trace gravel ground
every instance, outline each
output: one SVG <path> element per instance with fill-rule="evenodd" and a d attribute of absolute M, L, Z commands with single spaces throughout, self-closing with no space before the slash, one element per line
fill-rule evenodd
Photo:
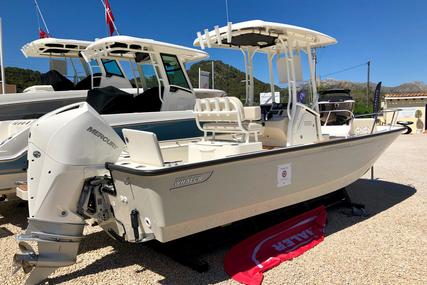
<path fill-rule="evenodd" d="M 296 259 L 286 262 L 264 274 L 264 284 L 427 284 L 427 220 L 426 216 L 427 204 L 427 135 L 410 135 L 400 137 L 386 152 L 375 165 L 375 175 L 377 179 L 373 181 L 368 180 L 369 173 L 348 188 L 353 201 L 365 204 L 369 213 L 369 217 L 348 217 L 345 213 L 345 209 L 334 209 L 328 211 L 329 222 L 325 241 Z M 217 248 L 203 258 L 210 264 L 210 270 L 205 273 L 197 273 L 144 245 L 120 244 L 111 239 L 97 227 L 86 227 L 85 235 L 76 264 L 56 271 L 50 278 L 51 284 L 238 284 L 227 277 L 222 267 L 227 247 Z M 15 200 L 0 204 L 0 255 L 0 284 L 22 284 L 25 277 L 21 271 L 11 277 L 11 262 L 13 254 L 18 250 L 13 236 L 26 228 L 27 209 Z"/>

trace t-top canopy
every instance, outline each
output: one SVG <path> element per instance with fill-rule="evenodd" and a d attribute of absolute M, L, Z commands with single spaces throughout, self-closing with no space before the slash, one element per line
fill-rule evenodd
<path fill-rule="evenodd" d="M 56 58 L 63 57 L 76 58 L 80 56 L 80 52 L 86 49 L 92 42 L 88 41 L 75 40 L 69 39 L 47 38 L 38 39 L 24 45 L 21 50 L 26 57 L 41 57 Z"/>
<path fill-rule="evenodd" d="M 337 40 L 322 33 L 312 30 L 296 26 L 259 20 L 252 20 L 217 28 L 211 31 L 206 30 L 203 35 L 199 33 L 193 44 L 194 46 L 209 47 L 216 47 L 237 49 L 251 47 L 258 48 L 260 52 L 271 52 L 281 49 L 280 39 L 284 41 L 290 40 L 294 40 L 293 47 L 306 47 L 315 48 L 335 44 Z"/>
<path fill-rule="evenodd" d="M 98 57 L 120 59 L 120 58 L 127 59 L 135 59 L 142 58 L 144 53 L 153 52 L 157 52 L 176 55 L 182 62 L 188 62 L 201 60 L 207 58 L 208 54 L 205 52 L 191 48 L 148 39 L 145 39 L 127 36 L 113 36 L 97 40 L 84 51 L 84 57 L 88 60 Z"/>

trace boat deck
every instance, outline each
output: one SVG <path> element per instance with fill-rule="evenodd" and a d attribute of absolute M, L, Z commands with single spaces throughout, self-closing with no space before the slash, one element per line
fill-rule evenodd
<path fill-rule="evenodd" d="M 245 146 L 246 144 L 240 142 L 229 135 L 221 135 L 216 138 L 215 143 L 210 141 L 204 142 L 202 138 L 195 138 L 178 140 L 160 141 L 159 146 L 162 157 L 165 162 L 161 165 L 156 165 L 140 162 L 133 157 L 128 150 L 123 151 L 118 161 L 114 163 L 108 163 L 122 168 L 127 168 L 136 171 L 142 170 L 155 172 L 177 167 L 188 167 L 194 164 L 206 163 L 218 161 L 225 161 L 231 159 L 237 159 L 245 157 L 256 156 L 271 153 L 277 153 L 277 151 L 289 151 L 307 147 L 313 147 L 317 144 L 312 144 L 276 147 L 263 145 L 248 147 L 239 153 L 233 152 L 227 155 L 194 157 L 194 155 L 189 154 L 189 149 L 191 145 L 200 144 L 213 145 L 216 143 L 220 144 L 220 147 L 227 146 Z M 349 126 L 333 126 L 323 129 L 326 133 L 318 144 L 323 144 L 338 143 L 347 140 L 355 139 L 368 136 L 363 134 L 355 134 L 349 135 Z M 374 135 L 384 133 L 391 129 L 388 127 L 380 127 L 375 128 Z M 400 127 L 392 127 L 394 131 L 404 130 Z M 254 142 L 249 143 L 254 145 Z"/>

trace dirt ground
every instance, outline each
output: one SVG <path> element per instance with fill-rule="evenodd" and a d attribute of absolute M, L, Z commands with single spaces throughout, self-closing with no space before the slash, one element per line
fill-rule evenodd
<path fill-rule="evenodd" d="M 344 208 L 335 208 L 328 211 L 328 222 L 326 239 L 317 246 L 296 259 L 284 263 L 264 274 L 265 278 L 263 284 L 427 284 L 427 139 L 427 135 L 402 135 L 382 156 L 375 165 L 375 180 L 370 180 L 370 173 L 348 187 L 352 199 L 356 202 L 365 204 L 369 217 L 348 217 Z M 210 264 L 210 269 L 204 273 L 198 273 L 178 263 L 145 245 L 123 244 L 114 241 L 98 228 L 88 226 L 85 230 L 85 236 L 80 247 L 80 253 L 75 265 L 57 270 L 50 278 L 51 284 L 238 284 L 229 278 L 223 269 L 223 258 L 229 247 L 216 248 L 202 258 Z M 11 277 L 13 255 L 18 249 L 14 236 L 26 228 L 27 209 L 17 201 L 11 201 L 0 204 L 0 230 L 0 284 L 23 284 L 26 275 L 21 271 Z"/>

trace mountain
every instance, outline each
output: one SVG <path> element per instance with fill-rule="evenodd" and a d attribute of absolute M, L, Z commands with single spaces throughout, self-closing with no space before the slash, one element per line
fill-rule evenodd
<path fill-rule="evenodd" d="M 337 88 L 350 89 L 352 96 L 356 102 L 354 113 L 357 114 L 370 113 L 373 109 L 373 98 L 377 82 L 370 82 L 369 87 L 369 99 L 367 99 L 367 82 L 363 83 L 347 81 L 343 80 L 327 79 L 317 83 L 320 86 L 318 87 L 319 91 L 328 89 Z M 382 85 L 381 90 L 381 97 L 383 98 L 385 94 L 390 93 L 406 93 L 423 92 L 427 92 L 427 85 L 420 81 L 415 81 L 413 82 L 406 83 L 393 87 L 389 87 Z"/>
<path fill-rule="evenodd" d="M 415 81 L 413 82 L 404 83 L 400 85 L 392 87 L 382 86 L 382 93 L 406 93 L 423 92 L 427 92 L 427 84 L 421 81 Z M 343 88 L 357 91 L 358 90 L 365 90 L 366 95 L 366 82 L 361 83 L 342 80 L 329 79 L 325 79 L 320 82 L 321 88 Z M 377 82 L 370 82 L 370 89 L 374 90 L 376 86 Z"/>
<path fill-rule="evenodd" d="M 30 86 L 36 85 L 40 85 L 41 83 L 41 74 L 39 71 L 35 71 L 28 69 L 24 69 L 16 67 L 6 67 L 5 69 L 5 73 L 6 83 L 8 84 L 12 84 L 16 85 L 17 91 L 17 92 L 21 92 L 26 88 Z"/>
<path fill-rule="evenodd" d="M 245 73 L 234 67 L 230 65 L 226 64 L 221 61 L 215 61 L 215 88 L 226 91 L 229 96 L 234 96 L 239 98 L 244 101 L 246 92 L 245 89 Z M 197 87 L 198 85 L 199 67 L 201 70 L 211 72 L 211 61 L 202 61 L 192 65 L 188 71 L 188 74 L 193 87 Z M 262 92 L 270 92 L 270 84 L 266 83 L 254 78 L 254 94 L 258 94 Z M 259 96 L 255 95 L 255 102 L 259 102 Z M 276 91 L 281 91 L 281 88 L 276 86 Z M 210 79 L 210 86 L 212 86 L 212 83 Z"/>
<path fill-rule="evenodd" d="M 395 87 L 386 87 L 384 88 L 387 93 L 404 93 L 423 92 L 427 92 L 427 84 L 421 81 L 412 81 L 414 82 L 405 83 Z"/>
<path fill-rule="evenodd" d="M 334 88 L 341 88 L 350 89 L 352 95 L 356 102 L 355 114 L 371 112 L 373 103 L 372 102 L 376 83 L 371 81 L 369 85 L 370 93 L 369 99 L 367 100 L 366 83 L 331 79 L 326 79 L 318 82 L 318 91 Z M 217 60 L 215 63 L 215 88 L 226 91 L 228 95 L 237 97 L 244 101 L 245 99 L 245 73 L 234 67 Z M 5 67 L 6 83 L 17 85 L 17 91 L 21 92 L 27 87 L 41 83 L 40 78 L 40 72 L 27 69 L 23 69 L 15 67 Z M 427 84 L 420 81 L 405 83 L 398 86 L 391 87 L 383 86 L 381 92 L 382 96 L 386 93 L 396 93 L 427 92 Z M 211 61 L 203 61 L 198 63 L 193 64 L 188 71 L 191 83 L 194 87 L 198 87 L 198 72 L 199 68 L 205 71 L 211 71 Z M 254 80 L 255 90 L 255 102 L 259 103 L 259 93 L 264 92 L 270 92 L 270 85 L 255 78 Z M 276 91 L 280 91 L 282 102 L 287 100 L 287 88 L 282 88 L 275 86 Z M 309 84 L 301 84 L 300 88 L 307 90 Z"/>

